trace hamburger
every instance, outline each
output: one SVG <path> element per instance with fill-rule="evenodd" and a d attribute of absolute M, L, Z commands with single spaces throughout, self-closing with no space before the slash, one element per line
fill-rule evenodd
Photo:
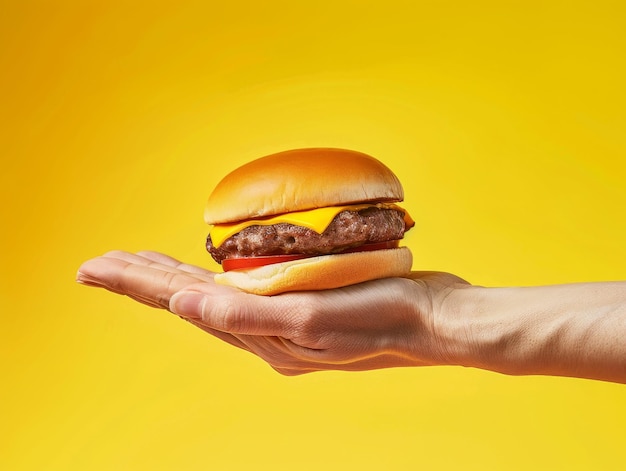
<path fill-rule="evenodd" d="M 232 171 L 219 182 L 209 197 L 205 211 L 205 222 L 211 226 L 206 242 L 207 250 L 224 271 L 215 275 L 216 283 L 233 286 L 253 294 L 272 295 L 289 291 L 331 289 L 374 279 L 407 275 L 411 270 L 412 256 L 408 247 L 399 247 L 399 242 L 414 223 L 406 211 L 396 204 L 404 198 L 402 185 L 394 173 L 382 163 L 369 155 L 350 150 L 330 148 L 305 148 L 276 153 L 254 160 Z"/>

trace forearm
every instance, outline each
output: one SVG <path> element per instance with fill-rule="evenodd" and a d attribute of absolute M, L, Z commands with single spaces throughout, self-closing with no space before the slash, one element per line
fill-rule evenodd
<path fill-rule="evenodd" d="M 516 288 L 482 288 L 476 287 L 460 290 L 456 300 L 456 332 L 467 339 L 466 348 L 460 360 L 462 364 L 514 375 L 535 374 L 568 376 L 612 381 L 626 383 L 626 282 L 611 282 Z M 459 319 L 464 319 L 468 322 L 462 328 Z M 465 330 L 461 335 L 459 328 Z"/>

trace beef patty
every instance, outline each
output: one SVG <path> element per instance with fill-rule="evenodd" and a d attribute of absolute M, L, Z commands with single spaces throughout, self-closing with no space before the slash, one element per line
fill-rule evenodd
<path fill-rule="evenodd" d="M 336 253 L 368 243 L 381 242 L 401 239 L 407 229 L 403 217 L 403 211 L 373 207 L 357 211 L 346 210 L 339 213 L 322 234 L 307 228 L 286 223 L 265 226 L 261 225 L 250 226 L 225 240 L 219 248 L 214 247 L 209 234 L 206 243 L 206 249 L 219 264 L 223 259 L 273 255 L 296 254 L 319 255 Z"/>

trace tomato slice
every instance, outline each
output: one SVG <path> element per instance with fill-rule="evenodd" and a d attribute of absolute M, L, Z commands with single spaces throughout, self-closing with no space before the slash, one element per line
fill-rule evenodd
<path fill-rule="evenodd" d="M 227 271 L 243 269 L 254 268 L 271 264 L 280 263 L 297 260 L 305 258 L 309 258 L 313 255 L 296 254 L 291 255 L 277 255 L 253 257 L 237 258 L 224 259 L 222 262 L 222 267 L 224 271 Z"/>
<path fill-rule="evenodd" d="M 320 255 L 298 254 L 289 254 L 287 255 L 276 255 L 253 257 L 248 257 L 224 259 L 222 262 L 222 267 L 224 271 L 247 269 L 259 267 L 267 265 L 292 261 L 318 256 Z M 351 253 L 394 248 L 398 247 L 399 240 L 390 241 L 365 244 L 357 247 L 351 248 L 339 253 Z"/>

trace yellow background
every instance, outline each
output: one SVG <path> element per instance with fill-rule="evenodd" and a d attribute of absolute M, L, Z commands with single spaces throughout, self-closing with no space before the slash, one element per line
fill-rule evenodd
<path fill-rule="evenodd" d="M 170 315 L 73 282 L 80 262 L 111 249 L 163 251 L 188 262 L 215 268 L 204 248 L 203 203 L 223 173 L 253 158 L 284 149 L 308 146 L 348 147 L 375 155 L 400 175 L 406 189 L 406 205 L 418 224 L 406 239 L 415 256 L 414 269 L 446 270 L 482 285 L 529 285 L 625 278 L 626 76 L 623 2 L 467 1 L 282 1 L 256 2 L 3 1 L 0 21 L 1 276 L 0 469 L 12 470 L 465 469 L 624 469 L 626 390 L 621 385 L 564 378 L 513 377 L 463 368 L 398 369 L 360 373 L 331 372 L 283 378 L 255 357 L 226 345 Z"/>

